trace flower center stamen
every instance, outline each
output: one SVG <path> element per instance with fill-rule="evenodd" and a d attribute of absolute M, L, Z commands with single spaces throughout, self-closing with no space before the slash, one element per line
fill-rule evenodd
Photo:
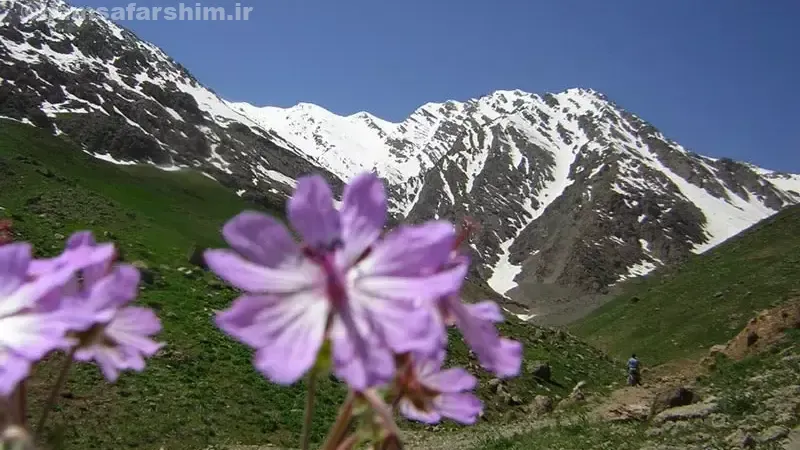
<path fill-rule="evenodd" d="M 431 405 L 431 401 L 441 393 L 431 389 L 420 382 L 412 364 L 408 363 L 403 365 L 403 368 L 398 376 L 397 382 L 400 397 L 404 397 L 412 403 L 414 407 L 422 411 L 428 411 L 432 409 Z"/>
<path fill-rule="evenodd" d="M 84 347 L 88 347 L 93 345 L 108 346 L 114 346 L 117 344 L 105 334 L 105 330 L 108 324 L 106 323 L 102 323 L 100 324 L 96 324 L 84 332 L 77 333 L 77 337 L 79 340 L 79 346 Z"/>
<path fill-rule="evenodd" d="M 316 250 L 306 246 L 303 250 L 303 254 L 323 269 L 326 279 L 325 283 L 326 293 L 330 302 L 336 309 L 343 308 L 347 302 L 347 291 L 345 285 L 344 278 L 336 266 L 335 257 L 335 252 L 337 248 L 341 247 L 341 241 L 335 241 L 328 248 Z"/>

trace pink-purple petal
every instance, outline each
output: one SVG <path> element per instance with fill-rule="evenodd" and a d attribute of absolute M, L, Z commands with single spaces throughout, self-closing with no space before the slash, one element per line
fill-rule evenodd
<path fill-rule="evenodd" d="M 494 323 L 499 323 L 504 321 L 504 317 L 498 304 L 493 301 L 487 300 L 478 303 L 465 305 L 471 315 L 484 320 L 490 321 Z"/>
<path fill-rule="evenodd" d="M 498 377 L 503 378 L 513 377 L 519 375 L 521 367 L 521 363 L 523 355 L 523 351 L 522 344 L 518 341 L 504 338 L 500 338 L 500 345 L 496 348 L 494 357 L 491 364 L 488 365 L 487 369 L 495 373 Z"/>
<path fill-rule="evenodd" d="M 370 254 L 363 263 L 364 269 L 373 275 L 414 276 L 430 273 L 437 270 L 448 262 L 455 239 L 455 230 L 450 222 L 440 221 L 434 221 L 419 225 L 403 225 L 390 232 L 372 250 Z"/>
<path fill-rule="evenodd" d="M 77 361 L 95 361 L 106 379 L 110 382 L 115 382 L 121 371 L 128 370 L 142 371 L 145 367 L 144 357 L 154 356 L 164 344 L 153 340 L 149 337 L 161 331 L 160 321 L 152 310 L 146 308 L 129 306 L 116 310 L 112 321 L 104 326 L 103 333 L 113 344 L 106 341 L 98 341 L 86 344 L 76 350 L 75 357 Z"/>
<path fill-rule="evenodd" d="M 155 312 L 148 308 L 135 306 L 130 306 L 119 309 L 113 321 L 108 325 L 107 334 L 112 337 L 115 341 L 123 346 L 132 348 L 148 356 L 155 354 L 165 344 L 152 341 L 149 337 L 157 334 L 161 331 L 162 327 L 161 323 Z"/>
<path fill-rule="evenodd" d="M 134 266 L 128 265 L 117 265 L 110 274 L 98 280 L 89 290 L 87 299 L 85 301 L 88 306 L 97 311 L 105 309 L 113 309 L 124 305 L 132 301 L 136 296 L 138 292 L 138 285 L 140 278 L 140 273 Z"/>
<path fill-rule="evenodd" d="M 435 407 L 441 415 L 463 424 L 474 424 L 477 420 L 482 409 L 482 403 L 477 397 L 470 393 L 444 393 L 434 398 L 433 402 Z"/>
<path fill-rule="evenodd" d="M 446 393 L 452 393 L 471 390 L 477 385 L 477 379 L 462 368 L 451 368 L 425 377 L 422 381 L 425 385 L 439 392 Z"/>
<path fill-rule="evenodd" d="M 269 341 L 269 334 L 265 333 L 258 319 L 262 311 L 275 307 L 283 299 L 278 297 L 262 295 L 242 295 L 235 300 L 228 309 L 220 311 L 216 314 L 215 323 L 221 330 L 236 339 L 252 347 L 257 347 Z"/>
<path fill-rule="evenodd" d="M 83 246 L 94 246 L 96 242 L 92 231 L 79 231 L 72 234 L 67 240 L 65 247 L 68 249 L 72 249 L 77 248 Z"/>
<path fill-rule="evenodd" d="M 381 180 L 374 173 L 365 173 L 354 178 L 344 189 L 342 207 L 340 212 L 344 245 L 341 253 L 342 267 L 350 267 L 380 236 L 386 223 L 387 213 L 387 201 L 385 189 Z"/>
<path fill-rule="evenodd" d="M 217 326 L 231 336 L 252 347 L 257 348 L 270 344 L 276 336 L 296 321 L 302 320 L 306 321 L 311 320 L 325 322 L 329 312 L 329 304 L 324 300 L 323 293 L 312 291 L 305 291 L 289 297 L 285 297 L 262 295 L 250 295 L 246 294 L 238 298 L 229 309 L 219 312 L 216 319 Z"/>
<path fill-rule="evenodd" d="M 521 366 L 522 346 L 519 342 L 503 338 L 499 334 L 494 324 L 497 318 L 490 307 L 484 301 L 480 306 L 463 304 L 457 296 L 447 296 L 440 299 L 441 304 L 446 311 L 455 317 L 456 324 L 461 331 L 465 341 L 476 354 L 482 366 L 502 378 L 516 376 Z"/>
<path fill-rule="evenodd" d="M 369 314 L 374 327 L 392 350 L 397 353 L 403 353 L 427 348 L 437 337 L 436 321 L 429 311 L 416 305 L 414 301 L 404 300 L 391 300 L 373 299 Z M 355 297 L 361 293 L 353 293 Z"/>
<path fill-rule="evenodd" d="M 55 272 L 49 273 L 29 282 L 19 285 L 17 289 L 12 293 L 6 294 L 4 299 L 0 304 L 0 317 L 9 314 L 17 312 L 25 308 L 34 308 L 41 299 L 50 296 L 56 290 L 61 288 L 72 276 L 72 272 L 68 270 L 60 270 Z"/>
<path fill-rule="evenodd" d="M 251 261 L 267 267 L 276 267 L 287 258 L 295 257 L 300 249 L 285 226 L 273 217 L 254 211 L 244 211 L 233 218 L 224 225 L 222 233 L 227 243 L 240 254 Z"/>
<path fill-rule="evenodd" d="M 95 361 L 101 372 L 106 380 L 112 383 L 117 380 L 122 369 L 125 365 L 125 361 L 117 348 L 95 345 L 87 347 L 84 347 L 76 351 L 74 356 L 75 360 L 84 362 Z"/>
<path fill-rule="evenodd" d="M 28 376 L 31 366 L 31 361 L 10 351 L 0 349 L 0 397 L 7 397 L 14 392 L 18 384 Z"/>
<path fill-rule="evenodd" d="M 0 247 L 0 296 L 6 296 L 17 289 L 23 283 L 30 260 L 31 262 L 32 249 L 31 245 L 26 243 L 12 243 Z"/>
<path fill-rule="evenodd" d="M 335 341 L 333 346 L 334 366 L 334 373 L 351 387 L 359 392 L 368 388 L 386 383 L 392 379 L 395 368 L 392 352 L 387 347 L 376 344 L 367 345 L 365 356 L 343 357 L 343 354 L 353 354 L 355 344 L 352 339 L 346 341 L 344 337 Z"/>
<path fill-rule="evenodd" d="M 393 355 L 386 343 L 382 340 L 383 336 L 377 333 L 371 328 L 373 324 L 364 317 L 357 317 L 353 311 L 346 309 L 338 313 L 331 331 L 333 349 L 334 373 L 354 389 L 361 391 L 375 385 L 387 382 L 393 377 L 395 368 Z"/>
<path fill-rule="evenodd" d="M 462 285 L 468 269 L 466 265 L 459 265 L 425 276 L 406 276 L 365 274 L 355 282 L 356 288 L 374 297 L 388 299 L 415 299 L 419 301 L 432 300 L 458 291 Z"/>
<path fill-rule="evenodd" d="M 319 175 L 309 175 L 298 178 L 296 190 L 287 202 L 287 216 L 292 226 L 301 236 L 306 243 L 314 248 L 322 247 L 327 248 L 341 239 L 341 220 L 339 212 L 335 208 L 333 194 L 325 179 Z"/>
<path fill-rule="evenodd" d="M 316 317 L 305 317 L 289 322 L 274 336 L 272 340 L 257 350 L 254 363 L 256 368 L 272 381 L 281 384 L 292 384 L 302 377 L 315 363 L 324 338 L 326 318 L 320 320 Z"/>
<path fill-rule="evenodd" d="M 0 336 L 0 352 L 8 348 L 20 356 L 33 360 L 37 360 L 43 357 L 50 351 L 64 346 L 65 342 L 64 337 L 66 326 L 57 315 L 50 314 L 24 313 L 0 318 L 0 328 L 3 332 Z"/>
<path fill-rule="evenodd" d="M 428 424 L 435 424 L 441 422 L 442 416 L 434 409 L 427 411 L 419 410 L 410 400 L 403 398 L 399 404 L 399 410 L 402 415 L 409 419 Z"/>
<path fill-rule="evenodd" d="M 112 243 L 105 243 L 97 245 L 80 245 L 66 248 L 62 254 L 52 258 L 37 259 L 33 260 L 28 268 L 28 274 L 35 277 L 40 276 L 49 272 L 69 267 L 73 270 L 85 270 L 84 274 L 87 281 L 91 283 L 104 274 L 104 272 L 111 263 L 116 253 L 115 245 Z M 84 242 L 83 238 L 77 241 Z"/>
<path fill-rule="evenodd" d="M 205 259 L 209 267 L 219 276 L 236 287 L 250 293 L 261 293 L 288 294 L 313 287 L 321 281 L 322 271 L 301 259 L 297 259 L 297 264 L 273 268 L 262 266 L 246 260 L 234 251 L 223 249 L 205 250 Z"/>

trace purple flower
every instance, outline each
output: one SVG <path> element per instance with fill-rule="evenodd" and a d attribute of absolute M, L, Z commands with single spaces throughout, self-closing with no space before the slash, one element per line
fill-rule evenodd
<path fill-rule="evenodd" d="M 32 247 L 26 243 L 15 243 L 0 247 L 0 396 L 7 396 L 14 390 L 18 383 L 27 377 L 31 365 L 53 350 L 66 347 L 70 344 L 65 337 L 67 326 L 58 314 L 43 312 L 38 308 L 38 302 L 45 297 L 57 296 L 58 291 L 70 277 L 71 272 L 66 269 L 43 274 L 30 282 L 27 275 L 32 255 Z"/>
<path fill-rule="evenodd" d="M 400 413 L 410 419 L 430 424 L 439 422 L 444 417 L 465 424 L 474 424 L 482 410 L 482 403 L 471 391 L 477 385 L 477 379 L 461 368 L 440 369 L 445 358 L 443 350 L 436 355 L 428 357 L 418 354 L 406 361 L 405 369 L 398 378 L 399 396 L 397 403 Z"/>
<path fill-rule="evenodd" d="M 145 357 L 152 357 L 164 345 L 149 338 L 161 331 L 161 323 L 153 311 L 147 308 L 127 305 L 136 298 L 140 276 L 139 271 L 131 265 L 119 264 L 110 269 L 107 274 L 99 276 L 99 267 L 90 267 L 85 271 L 82 289 L 64 298 L 63 310 L 72 319 L 70 323 L 73 330 L 77 331 L 76 336 L 78 341 L 74 357 L 79 361 L 95 361 L 108 381 L 113 382 L 118 378 L 120 371 L 128 370 L 141 371 L 145 368 Z"/>
<path fill-rule="evenodd" d="M 455 325 L 461 332 L 463 338 L 477 356 L 480 363 L 484 368 L 501 378 L 513 377 L 519 374 L 521 368 L 522 346 L 520 342 L 501 337 L 495 325 L 504 320 L 501 310 L 495 302 L 488 300 L 473 304 L 464 304 L 456 290 L 427 303 L 429 313 L 436 324 L 433 328 L 441 332 L 437 335 L 432 336 L 433 341 L 428 347 L 434 355 L 441 348 L 447 348 L 447 326 Z M 446 266 L 459 265 L 468 265 L 468 258 L 454 250 Z"/>
<path fill-rule="evenodd" d="M 501 337 L 494 324 L 503 321 L 503 316 L 499 307 L 495 302 L 487 300 L 474 304 L 464 304 L 456 293 L 439 298 L 438 309 L 444 323 L 454 323 L 460 330 L 464 339 L 477 356 L 480 363 L 485 369 L 502 378 L 513 377 L 519 374 L 522 357 L 522 346 L 520 342 Z"/>
<path fill-rule="evenodd" d="M 127 305 L 137 297 L 140 274 L 134 266 L 123 264 L 114 264 L 115 248 L 113 243 L 97 244 L 91 231 L 80 231 L 69 237 L 64 253 L 54 258 L 37 261 L 33 268 L 28 270 L 29 274 L 57 270 L 70 270 L 72 275 L 58 298 L 45 302 L 69 327 L 75 348 L 74 358 L 79 361 L 95 361 L 108 381 L 114 382 L 122 370 L 142 371 L 145 366 L 145 357 L 153 356 L 163 345 L 149 338 L 161 330 L 161 323 L 151 310 Z"/>
<path fill-rule="evenodd" d="M 448 259 L 455 235 L 452 225 L 445 222 L 431 222 L 421 225 L 400 227 L 381 238 L 387 215 L 386 196 L 383 185 L 377 176 L 367 173 L 357 177 L 345 188 L 341 210 L 336 210 L 330 188 L 321 176 L 300 177 L 295 193 L 287 203 L 287 217 L 306 245 L 299 246 L 280 222 L 266 215 L 255 212 L 242 212 L 223 227 L 223 236 L 233 250 L 207 250 L 205 256 L 208 266 L 221 277 L 246 293 L 235 301 L 229 309 L 218 314 L 216 323 L 225 332 L 256 349 L 255 366 L 272 381 L 287 384 L 295 382 L 312 366 L 325 339 L 332 340 L 334 372 L 357 390 L 390 380 L 394 373 L 393 352 L 402 353 L 426 346 L 437 331 L 431 327 L 430 315 L 422 305 L 444 294 L 458 290 L 466 273 L 466 265 L 454 265 L 447 270 L 437 271 Z"/>
<path fill-rule="evenodd" d="M 50 258 L 35 259 L 31 261 L 28 270 L 29 276 L 37 276 L 61 268 L 70 267 L 75 270 L 93 266 L 95 271 L 106 271 L 105 267 L 99 265 L 100 261 L 110 264 L 115 254 L 115 247 L 113 243 L 97 244 L 91 231 L 80 231 L 72 234 L 67 240 L 64 251 L 60 255 Z"/>

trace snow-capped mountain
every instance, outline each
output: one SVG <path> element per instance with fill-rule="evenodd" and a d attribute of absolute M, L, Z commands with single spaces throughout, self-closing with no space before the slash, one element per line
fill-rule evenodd
<path fill-rule="evenodd" d="M 292 145 L 233 109 L 211 90 L 202 85 L 183 67 L 154 45 L 143 41 L 94 10 L 72 7 L 60 0 L 0 0 L 0 116 L 23 118 L 65 134 L 82 144 L 87 152 L 120 163 L 146 162 L 171 171 L 191 166 L 229 186 L 269 204 L 281 201 L 291 189 L 297 175 L 313 170 L 321 171 L 338 187 L 341 181 Z"/>
<path fill-rule="evenodd" d="M 400 123 L 391 123 L 364 112 L 343 117 L 306 102 L 287 109 L 225 101 L 193 77 L 188 71 L 157 48 L 91 10 L 70 7 L 61 0 L 0 0 L 0 116 L 29 121 L 80 142 L 89 153 L 120 163 L 149 163 L 170 170 L 186 167 L 198 168 L 227 186 L 270 206 L 284 199 L 300 174 L 320 171 L 339 188 L 343 181 L 364 170 L 375 170 L 390 186 L 392 215 L 415 222 L 435 217 L 457 221 L 468 215 L 482 225 L 472 238 L 473 276 L 515 300 L 508 303 L 540 314 L 571 299 L 598 293 L 623 280 L 712 247 L 789 204 L 800 202 L 800 175 L 783 174 L 726 159 L 709 158 L 688 151 L 652 126 L 595 91 L 583 88 L 542 95 L 516 91 L 498 91 L 476 99 L 425 104 Z"/>
<path fill-rule="evenodd" d="M 730 160 L 709 158 L 692 153 L 670 140 L 651 125 L 590 89 L 571 89 L 561 93 L 540 95 L 516 91 L 500 91 L 466 102 L 427 103 L 401 123 L 390 123 L 363 112 L 343 118 L 314 105 L 301 104 L 289 109 L 232 104 L 234 109 L 277 132 L 345 180 L 361 170 L 376 170 L 394 186 L 394 211 L 413 221 L 434 217 L 458 218 L 469 214 L 483 225 L 472 245 L 477 263 L 474 272 L 503 294 L 523 282 L 540 298 L 542 291 L 560 291 L 563 296 L 578 295 L 577 286 L 593 292 L 687 256 L 691 252 L 703 252 L 787 205 L 800 201 L 800 175 L 781 174 Z"/>

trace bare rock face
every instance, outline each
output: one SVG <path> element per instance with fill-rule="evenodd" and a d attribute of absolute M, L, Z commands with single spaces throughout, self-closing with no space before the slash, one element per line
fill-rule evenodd
<path fill-rule="evenodd" d="M 552 373 L 551 372 L 551 367 L 548 363 L 544 362 L 537 362 L 530 363 L 530 369 L 529 371 L 531 375 L 541 380 L 546 381 L 550 381 Z"/>
<path fill-rule="evenodd" d="M 472 100 L 425 104 L 400 123 L 390 123 L 365 112 L 343 117 L 306 102 L 287 109 L 224 101 L 160 49 L 89 9 L 72 7 L 60 0 L 6 0 L 0 18 L 0 116 L 26 122 L 70 139 L 95 156 L 119 163 L 146 163 L 168 170 L 198 169 L 254 203 L 280 209 L 301 175 L 318 172 L 331 182 L 338 197 L 344 181 L 363 171 L 374 171 L 387 183 L 392 224 L 401 219 L 416 222 L 439 218 L 457 222 L 468 216 L 480 224 L 470 239 L 471 278 L 506 296 L 505 305 L 520 314 L 537 314 L 536 321 L 578 316 L 612 293 L 616 284 L 701 252 L 800 199 L 800 175 L 778 173 L 728 159 L 708 158 L 686 150 L 645 121 L 593 90 L 576 88 L 552 95 L 500 90 Z"/>
<path fill-rule="evenodd" d="M 651 407 L 651 415 L 656 415 L 665 410 L 672 408 L 689 405 L 696 401 L 697 397 L 695 393 L 689 389 L 682 386 L 677 386 L 664 389 L 657 393 L 653 400 Z"/>
<path fill-rule="evenodd" d="M 717 410 L 717 404 L 712 400 L 704 402 L 691 404 L 668 409 L 663 411 L 655 416 L 652 421 L 656 424 L 660 424 L 671 421 L 679 421 L 697 419 L 708 417 L 709 415 Z"/>
<path fill-rule="evenodd" d="M 554 407 L 553 400 L 549 397 L 541 395 L 537 395 L 534 399 L 532 406 L 532 412 L 538 415 L 544 415 L 553 411 Z"/>

